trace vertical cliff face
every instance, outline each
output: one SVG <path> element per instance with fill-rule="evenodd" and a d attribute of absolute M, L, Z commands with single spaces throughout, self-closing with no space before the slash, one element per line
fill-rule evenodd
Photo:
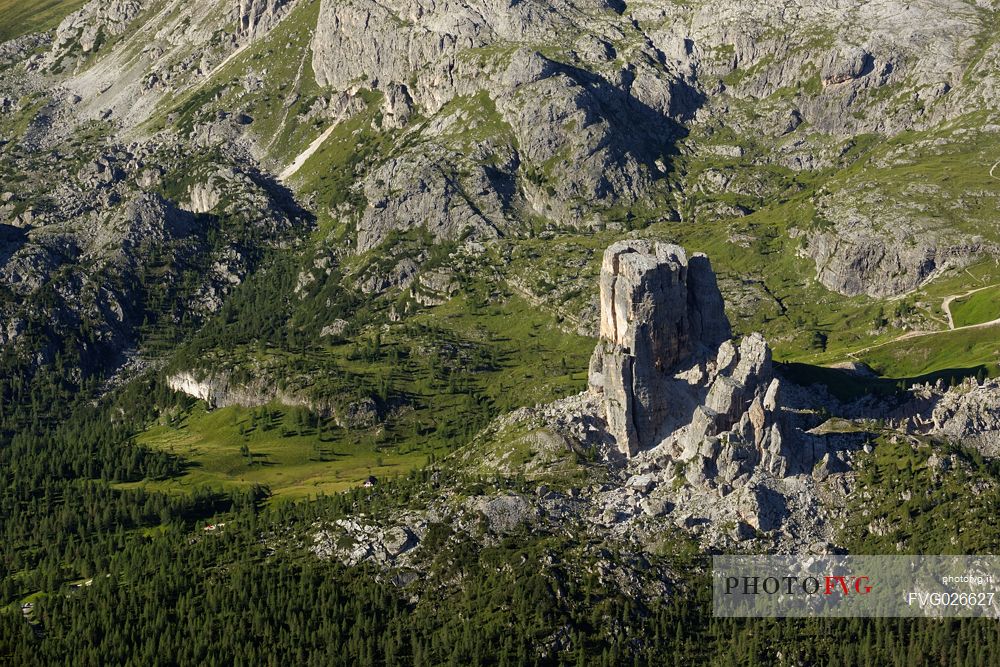
<path fill-rule="evenodd" d="M 52 51 L 57 54 L 64 54 L 70 47 L 78 45 L 84 53 L 90 53 L 96 49 L 102 40 L 123 34 L 129 25 L 148 3 L 144 1 L 134 0 L 112 0 L 108 2 L 90 2 L 80 9 L 66 17 L 57 28 Z"/>
<path fill-rule="evenodd" d="M 708 355 L 732 335 L 723 306 L 723 301 L 707 258 L 698 254 L 689 261 L 684 250 L 675 245 L 636 240 L 616 243 L 606 250 L 601 271 L 601 340 L 592 358 L 590 383 L 592 390 L 603 393 L 607 422 L 623 453 L 630 456 L 656 443 L 664 425 L 679 415 L 684 403 L 672 401 L 666 386 L 683 362 Z"/>
<path fill-rule="evenodd" d="M 290 0 L 239 0 L 239 33 L 244 36 L 252 36 L 259 26 L 270 27 L 277 20 L 280 10 L 286 5 L 290 4 Z"/>
<path fill-rule="evenodd" d="M 748 480 L 759 468 L 778 477 L 789 473 L 789 446 L 781 432 L 780 383 L 773 376 L 770 348 L 759 333 L 748 334 L 736 345 L 709 259 L 701 254 L 688 258 L 682 248 L 674 245 L 632 239 L 609 246 L 604 256 L 600 280 L 601 304 L 600 340 L 590 363 L 590 391 L 599 395 L 608 432 L 628 458 L 650 449 L 654 459 L 664 458 L 684 463 L 699 478 L 718 478 L 735 486 Z"/>

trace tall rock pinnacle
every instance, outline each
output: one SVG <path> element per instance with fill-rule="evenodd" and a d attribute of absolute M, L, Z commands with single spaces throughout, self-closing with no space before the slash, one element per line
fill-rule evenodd
<path fill-rule="evenodd" d="M 694 357 L 711 354 L 732 335 L 721 295 L 707 257 L 697 254 L 688 259 L 683 248 L 676 245 L 637 240 L 614 243 L 605 252 L 600 279 L 601 305 L 600 342 L 591 361 L 590 385 L 592 390 L 603 393 L 608 425 L 622 452 L 629 456 L 656 443 L 664 426 L 680 415 L 665 390 L 679 364 Z"/>

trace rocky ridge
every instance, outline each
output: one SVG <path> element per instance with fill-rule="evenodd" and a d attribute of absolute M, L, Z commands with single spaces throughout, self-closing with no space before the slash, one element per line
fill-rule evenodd
<path fill-rule="evenodd" d="M 131 23 L 149 2 L 136 0 L 114 0 L 110 2 L 90 2 L 64 19 L 56 29 L 52 49 L 48 55 L 50 64 L 57 63 L 69 54 L 72 49 L 78 48 L 84 54 L 89 54 L 99 48 L 102 41 L 110 37 L 116 37 L 123 34 Z"/>
<path fill-rule="evenodd" d="M 539 482 L 533 493 L 508 492 L 465 498 L 441 489 L 432 506 L 397 520 L 393 526 L 363 521 L 316 527 L 313 552 L 351 564 L 374 562 L 394 573 L 419 571 L 427 554 L 423 547 L 428 524 L 443 523 L 474 539 L 490 541 L 516 530 L 582 530 L 598 540 L 641 552 L 676 530 L 710 548 L 733 548 L 742 542 L 775 551 L 834 551 L 835 514 L 850 489 L 849 461 L 867 440 L 867 434 L 810 433 L 823 419 L 809 408 L 808 393 L 775 377 L 766 341 L 757 333 L 734 344 L 708 257 L 687 255 L 679 246 L 634 239 L 614 244 L 606 250 L 601 278 L 601 336 L 591 366 L 591 389 L 548 405 L 523 409 L 498 419 L 467 448 L 453 455 L 454 466 L 499 485 L 522 477 Z M 407 535 L 403 551 L 384 543 L 389 536 Z M 642 575 L 626 567 L 619 574 L 636 586 Z M 573 479 L 570 487 L 549 488 L 544 479 Z"/>
<path fill-rule="evenodd" d="M 968 63 L 963 53 L 931 62 L 926 43 L 973 41 L 982 20 L 961 3 L 899 7 L 890 2 L 864 8 L 791 4 L 732 7 L 721 1 L 663 8 L 641 3 L 619 7 L 600 2 L 565 2 L 553 10 L 527 2 L 511 10 L 486 2 L 378 4 L 357 0 L 346 3 L 321 2 L 309 51 L 317 83 L 332 92 L 315 103 L 331 109 L 363 87 L 379 92 L 385 126 L 420 134 L 421 143 L 405 142 L 355 185 L 370 205 L 356 218 L 357 251 L 364 253 L 411 226 L 426 227 L 439 242 L 472 233 L 484 239 L 520 232 L 525 217 L 539 215 L 582 226 L 599 226 L 593 207 L 664 207 L 672 154 L 690 126 L 700 137 L 723 118 L 735 133 L 779 138 L 769 162 L 812 169 L 830 165 L 831 141 L 872 132 L 890 135 L 955 117 L 971 97 L 986 99 L 995 82 L 985 74 L 972 89 L 963 78 Z M 269 32 L 302 4 L 267 0 L 207 3 L 188 22 L 174 22 L 174 6 L 144 14 L 145 4 L 134 2 L 90 3 L 63 23 L 48 60 L 69 63 L 83 38 L 82 55 L 102 55 L 65 83 L 70 95 L 55 99 L 52 111 L 62 122 L 105 117 L 133 129 L 153 115 L 168 89 L 197 91 L 222 63 Z M 914 234 L 897 234 L 890 201 L 872 214 L 870 202 L 846 201 L 830 206 L 818 199 L 833 230 L 809 231 L 805 255 L 815 262 L 820 283 L 843 294 L 895 295 L 910 290 L 949 267 L 959 267 L 993 249 L 981 239 L 935 230 L 932 218 L 911 218 Z M 208 144 L 237 141 L 262 159 L 270 137 L 257 137 L 246 108 L 227 108 L 224 119 L 200 121 L 191 131 Z M 497 128 L 470 153 L 456 128 L 477 124 L 470 114 Z M 684 148 L 707 155 L 727 147 L 698 139 Z M 703 208 L 704 214 L 742 215 L 754 209 L 741 206 Z M 788 99 L 779 93 L 813 78 L 817 84 Z M 251 93 L 267 72 L 249 72 L 241 84 Z M 233 32 L 218 40 L 211 24 L 232 20 Z M 155 36 L 144 24 L 133 39 L 123 31 L 131 23 L 158 24 Z M 123 39 L 102 52 L 97 34 Z M 745 114 L 742 105 L 753 102 L 767 112 Z M 409 125 L 417 117 L 434 119 L 424 128 Z M 139 34 L 148 40 L 136 60 Z M 797 136 L 803 124 L 820 132 Z M 912 101 L 895 92 L 915 88 Z M 558 55 L 537 47 L 557 43 Z M 722 184 L 723 192 L 740 193 L 738 186 Z M 990 48 L 977 71 L 994 55 Z"/>
<path fill-rule="evenodd" d="M 972 444 L 993 442 L 997 434 L 996 404 L 1000 383 L 970 381 L 954 388 L 916 387 L 895 407 L 869 398 L 843 405 L 817 388 L 799 387 L 773 369 L 766 341 L 757 333 L 734 342 L 707 256 L 688 256 L 680 246 L 641 240 L 614 243 L 605 253 L 601 278 L 601 338 L 595 350 L 589 390 L 552 404 L 519 410 L 494 422 L 472 444 L 452 457 L 453 466 L 501 488 L 492 494 L 457 494 L 435 479 L 428 506 L 395 515 L 391 523 L 363 517 L 314 526 L 309 547 L 318 557 L 339 559 L 347 565 L 374 564 L 400 587 L 420 577 L 441 542 L 429 535 L 430 526 L 451 526 L 450 539 L 492 544 L 519 530 L 588 535 L 591 542 L 638 554 L 655 549 L 665 535 L 686 535 L 706 549 L 745 549 L 784 553 L 827 553 L 841 551 L 835 541 L 842 509 L 855 489 L 854 460 L 860 452 L 870 452 L 878 420 L 886 420 L 896 439 L 915 432 L 936 434 Z M 670 585 L 666 574 L 599 550 L 589 555 L 602 578 L 613 578 L 633 596 L 660 594 Z M 514 479 L 536 484 L 530 491 L 515 490 Z M 944 468 L 958 463 L 931 458 L 929 463 Z"/>
<path fill-rule="evenodd" d="M 934 403 L 933 410 L 921 420 L 925 431 L 927 425 L 932 425 L 931 433 L 940 437 L 978 449 L 985 457 L 1000 457 L 1000 381 L 993 379 L 981 384 L 971 379 L 946 391 L 938 390 L 938 400 Z"/>

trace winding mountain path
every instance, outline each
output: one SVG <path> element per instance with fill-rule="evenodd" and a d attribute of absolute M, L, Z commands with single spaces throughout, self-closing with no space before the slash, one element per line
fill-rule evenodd
<path fill-rule="evenodd" d="M 954 330 L 956 329 L 950 307 L 953 300 L 961 299 L 981 291 L 993 288 L 1000 286 L 1000 285 L 996 284 L 985 286 L 984 287 L 976 288 L 961 294 L 952 295 L 945 298 L 942 303 L 942 309 L 945 313 L 948 319 L 949 329 Z M 963 329 L 968 327 L 959 327 Z M 975 326 L 979 325 L 971 325 Z"/>
<path fill-rule="evenodd" d="M 995 284 L 971 290 L 967 292 L 949 296 L 943 300 L 942 307 L 948 318 L 949 328 L 940 330 L 918 330 L 905 333 L 883 342 L 846 353 L 847 356 L 855 360 L 859 360 L 859 356 L 872 350 L 899 342 L 907 339 L 945 334 L 957 331 L 971 330 L 988 328 L 1000 325 L 1000 318 L 980 323 L 955 327 L 950 308 L 951 303 L 956 299 L 960 299 L 980 291 L 1000 286 Z"/>
<path fill-rule="evenodd" d="M 334 123 L 322 134 L 313 141 L 302 153 L 297 156 L 289 166 L 284 169 L 278 177 L 279 181 L 284 182 L 298 171 L 304 164 L 322 145 L 331 135 L 337 127 L 337 123 Z"/>

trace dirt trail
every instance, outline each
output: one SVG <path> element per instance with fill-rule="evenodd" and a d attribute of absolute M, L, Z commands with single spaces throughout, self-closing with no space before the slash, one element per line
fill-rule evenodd
<path fill-rule="evenodd" d="M 304 164 L 321 146 L 331 135 L 338 125 L 334 123 L 321 135 L 314 140 L 305 151 L 298 155 L 289 166 L 284 169 L 278 177 L 279 181 L 284 182 L 298 171 Z"/>
<path fill-rule="evenodd" d="M 210 71 L 209 74 L 196 84 L 191 90 L 192 92 L 200 89 L 209 81 L 210 81 L 230 63 L 248 50 L 252 46 L 258 42 L 253 38 L 248 38 L 246 42 L 231 53 Z M 287 10 L 271 27 L 269 31 L 270 33 L 281 24 L 292 12 Z"/>
<path fill-rule="evenodd" d="M 996 176 L 995 173 L 994 173 L 998 166 L 1000 166 L 1000 161 L 997 161 L 991 168 L 989 172 L 989 175 L 993 178 L 1000 180 L 1000 176 Z"/>
<path fill-rule="evenodd" d="M 942 303 L 942 309 L 945 313 L 948 319 L 949 329 L 954 330 L 956 329 L 950 307 L 953 300 L 961 299 L 981 291 L 999 286 L 996 284 L 990 285 L 973 289 L 961 294 L 952 295 L 945 298 Z"/>
<path fill-rule="evenodd" d="M 883 342 L 846 353 L 852 359 L 859 361 L 859 356 L 875 349 L 913 338 L 938 335 L 958 331 L 988 328 L 1000 325 L 1000 318 L 981 323 L 956 327 L 953 318 L 950 308 L 952 302 L 990 288 L 1000 287 L 1000 284 L 993 284 L 973 289 L 966 292 L 945 297 L 942 303 L 942 308 L 947 316 L 949 328 L 945 330 L 921 330 L 908 332 Z"/>
<path fill-rule="evenodd" d="M 224 67 L 230 63 L 247 50 L 253 43 L 253 40 L 248 42 L 239 47 L 220 62 L 217 66 L 213 68 L 207 76 L 201 81 L 197 87 L 199 87 L 222 71 Z"/>
<path fill-rule="evenodd" d="M 940 335 L 960 331 L 988 328 L 1000 325 L 1000 318 L 977 324 L 962 326 L 944 330 L 928 331 L 911 331 L 884 342 L 846 353 L 850 357 L 858 361 L 858 356 L 871 350 L 893 344 L 900 341 L 913 338 Z"/>

